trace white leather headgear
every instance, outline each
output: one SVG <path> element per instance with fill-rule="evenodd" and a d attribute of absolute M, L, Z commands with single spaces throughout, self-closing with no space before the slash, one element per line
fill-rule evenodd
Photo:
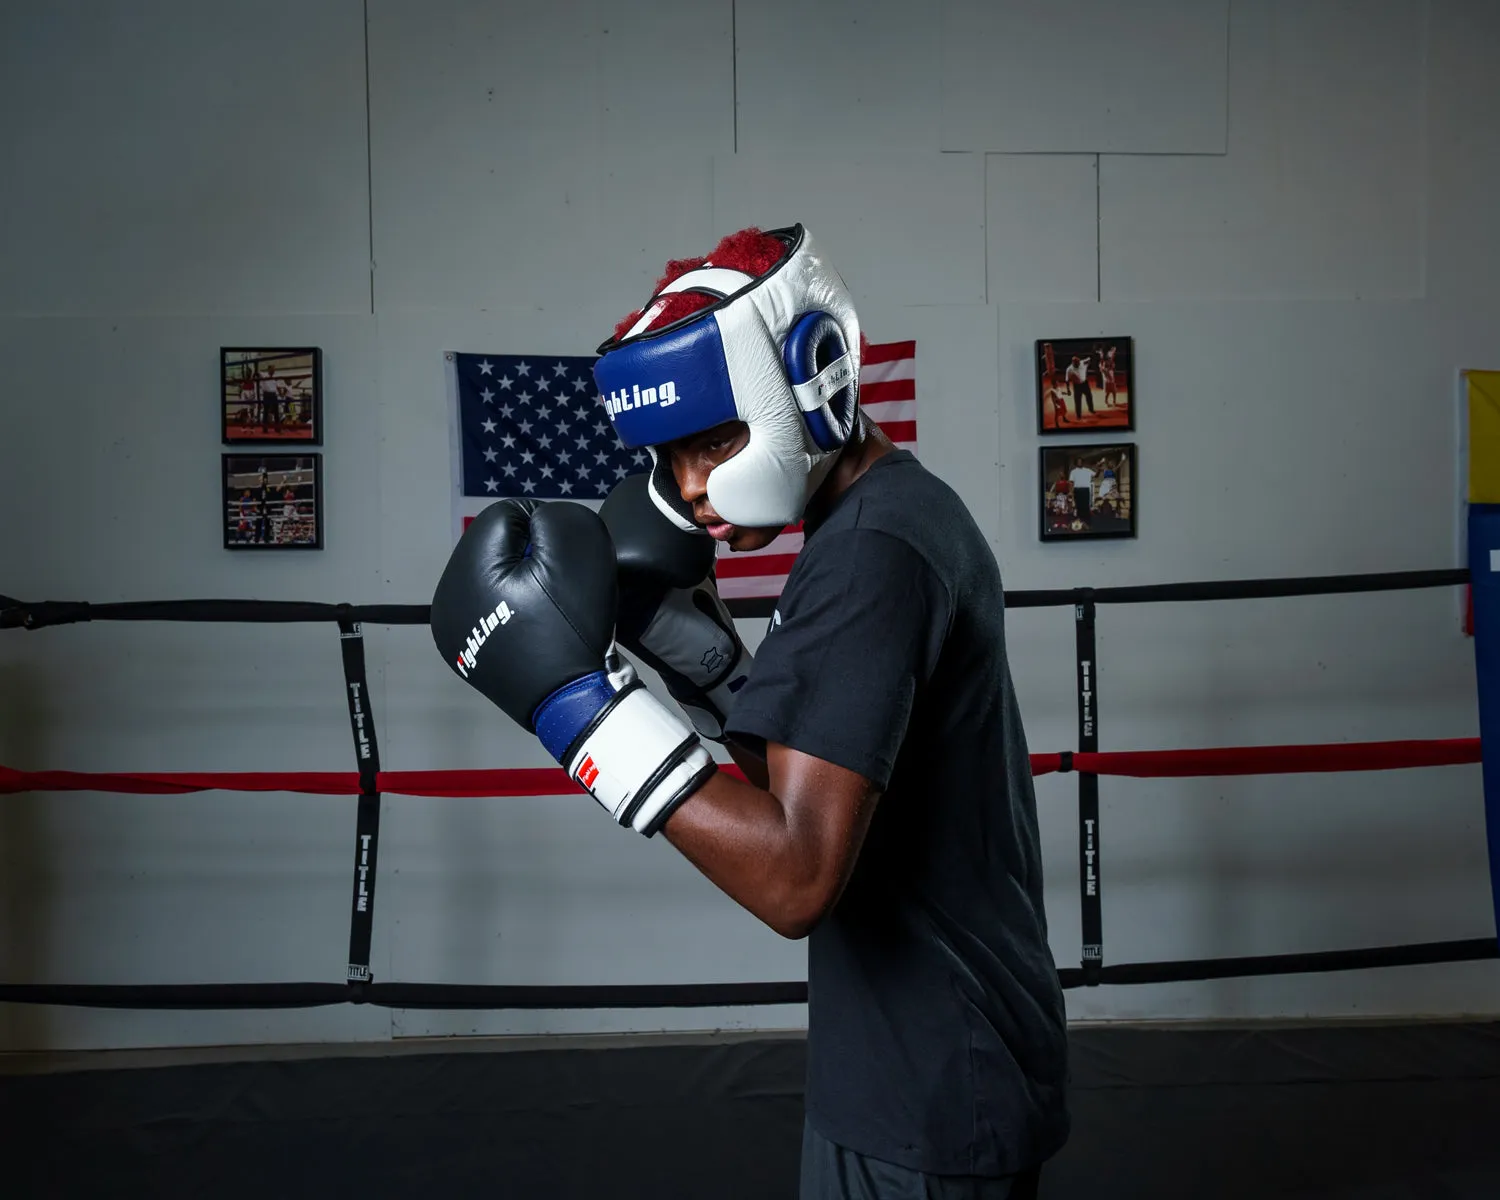
<path fill-rule="evenodd" d="M 709 503 L 726 522 L 743 527 L 784 526 L 796 522 L 852 432 L 857 416 L 861 340 L 858 318 L 846 286 L 801 225 L 766 232 L 787 245 L 781 261 L 759 278 L 707 262 L 660 289 L 628 332 L 602 344 L 594 371 L 600 397 L 624 446 L 649 448 L 653 458 L 651 497 L 668 517 L 685 530 L 699 529 L 658 446 L 739 419 L 750 428 L 747 445 L 711 471 L 706 486 Z M 714 303 L 660 329 L 646 329 L 661 310 L 663 296 L 688 291 L 709 295 Z"/>

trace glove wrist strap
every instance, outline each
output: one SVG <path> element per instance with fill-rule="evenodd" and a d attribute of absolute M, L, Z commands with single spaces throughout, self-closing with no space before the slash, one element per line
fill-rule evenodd
<path fill-rule="evenodd" d="M 640 684 L 631 671 L 626 675 L 599 674 L 559 692 L 537 715 L 536 726 L 544 744 L 577 783 L 589 792 L 618 823 L 651 837 L 678 806 L 702 786 L 718 767 L 695 731 Z M 579 705 L 593 703 L 595 711 L 579 728 L 576 718 Z M 565 725 L 578 731 L 559 747 L 558 728 Z M 563 706 L 561 718 L 552 712 L 554 704 Z"/>

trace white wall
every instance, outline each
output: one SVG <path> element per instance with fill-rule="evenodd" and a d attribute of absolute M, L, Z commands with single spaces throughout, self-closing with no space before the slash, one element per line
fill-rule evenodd
<path fill-rule="evenodd" d="M 0 499 L 0 593 L 100 601 L 218 596 L 424 603 L 449 547 L 443 350 L 586 354 L 662 265 L 741 224 L 806 220 L 842 266 L 874 338 L 918 340 L 922 458 L 957 487 L 989 534 L 1011 588 L 1426 568 L 1454 562 L 1455 372 L 1494 366 L 1500 242 L 1486 203 L 1500 181 L 1499 11 L 1482 0 L 1260 0 L 1110 4 L 761 4 L 660 0 L 629 16 L 593 0 L 537 7 L 448 0 L 218 6 L 155 0 L 122 19 L 80 2 L 11 10 L 0 49 L 0 262 Z M 1478 769 L 1447 770 L 1255 779 L 1103 782 L 1106 953 L 1112 961 L 1325 949 L 1492 934 Z M 345 956 L 353 800 L 226 794 L 157 798 L 65 794 L 12 797 L 0 804 L 0 978 L 76 982 L 339 980 Z M 584 798 L 473 801 L 386 800 L 374 956 L 378 979 L 458 982 L 688 982 L 799 977 L 804 950 L 761 929 L 661 844 L 621 835 Z M 1473 665 L 1451 592 L 1104 609 L 1099 622 L 1106 749 L 1474 735 Z M 0 636 L 0 763 L 82 769 L 346 769 L 351 762 L 335 635 L 326 628 L 102 624 Z M 217 346 L 260 341 L 321 344 L 328 369 L 327 550 L 287 557 L 225 554 L 215 532 Z M 1141 537 L 1133 542 L 1044 547 L 1035 540 L 1034 338 L 1128 333 L 1138 349 Z M 419 1034 L 799 1025 L 803 1011 L 432 1014 L 353 1008 L 245 1014 L 114 1013 L 0 1006 L 0 1048 L 381 1039 Z M 1075 1019 L 1495 1012 L 1494 964 L 1070 993 Z M 383 756 L 388 768 L 544 765 L 542 751 L 447 676 L 422 629 L 366 629 Z M 1073 743 L 1071 619 L 1056 609 L 1010 615 L 1011 652 L 1034 750 Z M 1055 954 L 1067 966 L 1079 957 L 1074 781 L 1039 780 Z"/>

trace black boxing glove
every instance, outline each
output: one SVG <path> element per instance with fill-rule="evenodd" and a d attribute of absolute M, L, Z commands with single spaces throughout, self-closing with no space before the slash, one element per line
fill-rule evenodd
<path fill-rule="evenodd" d="M 717 544 L 706 535 L 685 532 L 659 512 L 648 491 L 649 474 L 625 477 L 610 493 L 599 511 L 615 545 L 620 589 L 617 635 L 620 644 L 654 669 L 702 736 L 723 742 L 727 715 L 734 696 L 747 681 L 753 661 L 718 594 L 713 575 Z"/>
<path fill-rule="evenodd" d="M 507 500 L 489 506 L 469 525 L 453 552 L 434 593 L 430 619 L 434 641 L 454 672 L 538 738 L 554 759 L 618 821 L 650 837 L 717 768 L 693 729 L 649 692 L 612 644 L 618 592 L 614 546 L 598 515 L 574 503 Z"/>

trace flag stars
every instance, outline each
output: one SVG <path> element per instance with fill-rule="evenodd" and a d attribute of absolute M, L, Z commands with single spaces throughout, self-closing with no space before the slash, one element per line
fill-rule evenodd
<path fill-rule="evenodd" d="M 521 359 L 514 355 L 470 356 L 459 380 L 464 449 L 470 474 L 469 495 L 486 497 L 486 503 L 504 495 L 537 499 L 574 499 L 596 506 L 615 485 L 632 472 L 651 468 L 647 449 L 622 445 L 593 379 L 591 358 Z"/>

